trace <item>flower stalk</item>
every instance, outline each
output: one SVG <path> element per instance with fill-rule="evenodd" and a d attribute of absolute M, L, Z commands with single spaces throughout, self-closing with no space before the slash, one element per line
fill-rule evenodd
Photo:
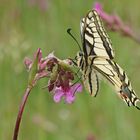
<path fill-rule="evenodd" d="M 13 140 L 17 140 L 19 131 L 19 129 L 23 113 L 26 103 L 30 93 L 33 88 L 37 83 L 40 79 L 45 78 L 49 78 L 47 87 L 49 92 L 51 92 L 54 94 L 54 98 L 53 98 L 56 103 L 60 102 L 63 97 L 64 99 L 64 101 L 69 104 L 73 103 L 75 99 L 75 94 L 82 91 L 82 87 L 81 84 L 73 84 L 74 77 L 74 73 L 72 69 L 72 65 L 71 61 L 67 59 L 65 60 L 61 60 L 54 56 L 53 53 L 49 54 L 47 57 L 43 58 L 42 56 L 42 52 L 40 48 L 38 48 L 37 51 L 34 56 L 34 59 L 32 60 L 28 58 L 25 58 L 24 63 L 29 73 L 28 81 L 28 85 L 21 102 L 18 113 L 15 126 L 13 137 Z"/>
<path fill-rule="evenodd" d="M 14 131 L 13 140 L 17 140 L 19 131 L 20 124 L 21 122 L 22 116 L 25 106 L 26 103 L 29 95 L 33 87 L 32 86 L 28 86 L 25 92 L 20 105 L 17 117 Z"/>

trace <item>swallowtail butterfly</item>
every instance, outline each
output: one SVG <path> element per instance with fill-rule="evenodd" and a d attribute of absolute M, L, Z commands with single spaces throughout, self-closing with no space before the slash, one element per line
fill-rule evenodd
<path fill-rule="evenodd" d="M 103 24 L 98 13 L 94 10 L 90 10 L 84 18 L 82 18 L 80 25 L 81 29 L 81 33 L 82 45 L 83 46 L 82 51 L 78 52 L 76 58 L 76 63 L 77 65 L 80 69 L 82 73 L 82 77 L 85 88 L 88 90 L 91 95 L 96 96 L 98 92 L 99 88 L 99 83 L 98 74 L 99 74 L 112 84 L 115 88 L 118 94 L 125 102 L 128 106 L 134 105 L 137 109 L 140 109 L 137 105 L 137 104 L 140 100 L 135 93 L 135 92 L 132 88 L 131 84 L 124 70 L 113 60 L 114 58 L 114 52 L 112 48 L 112 44 L 110 39 L 103 26 Z"/>

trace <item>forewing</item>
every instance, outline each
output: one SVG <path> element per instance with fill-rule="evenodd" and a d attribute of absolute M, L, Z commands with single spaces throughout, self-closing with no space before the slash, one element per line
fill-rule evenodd
<path fill-rule="evenodd" d="M 133 105 L 134 106 L 138 109 L 140 109 L 137 105 L 137 102 L 140 102 L 140 100 L 135 93 L 135 92 L 132 88 L 131 84 L 125 72 L 118 64 L 111 60 L 100 59 L 98 58 L 93 58 L 94 60 L 94 68 L 104 77 L 114 86 L 118 94 L 125 102 L 129 106 Z M 92 59 L 91 57 L 90 59 Z"/>
<path fill-rule="evenodd" d="M 103 24 L 99 16 L 95 10 L 91 10 L 86 16 L 86 17 L 82 19 L 80 24 L 81 30 L 81 35 L 83 47 L 83 50 L 85 54 L 85 58 L 86 57 L 90 55 L 98 57 L 101 57 L 109 59 L 113 59 L 114 57 L 114 53 L 112 48 L 112 44 L 103 26 Z"/>

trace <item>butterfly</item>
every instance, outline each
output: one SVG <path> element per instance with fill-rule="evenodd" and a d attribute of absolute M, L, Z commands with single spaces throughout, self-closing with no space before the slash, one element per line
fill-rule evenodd
<path fill-rule="evenodd" d="M 81 20 L 80 24 L 81 32 L 82 47 L 82 51 L 77 52 L 76 60 L 76 64 L 80 70 L 82 74 L 82 80 L 85 87 L 92 96 L 96 96 L 99 90 L 99 80 L 98 75 L 100 75 L 112 84 L 119 96 L 128 106 L 134 106 L 138 109 L 140 110 L 140 107 L 137 106 L 137 104 L 140 100 L 135 93 L 135 92 L 132 88 L 131 84 L 125 72 L 114 60 L 114 51 L 112 48 L 112 44 L 110 39 L 104 28 L 103 23 L 100 17 L 96 11 L 97 10 L 92 10 L 87 13 L 87 15 Z"/>

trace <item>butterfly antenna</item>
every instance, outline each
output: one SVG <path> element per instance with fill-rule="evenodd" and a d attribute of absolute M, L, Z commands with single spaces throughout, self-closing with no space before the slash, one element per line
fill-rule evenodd
<path fill-rule="evenodd" d="M 68 27 L 67 32 L 73 39 L 74 39 L 78 46 L 80 50 L 81 51 L 82 51 L 81 47 L 76 38 L 72 35 L 71 30 L 73 29 L 69 28 Z"/>

